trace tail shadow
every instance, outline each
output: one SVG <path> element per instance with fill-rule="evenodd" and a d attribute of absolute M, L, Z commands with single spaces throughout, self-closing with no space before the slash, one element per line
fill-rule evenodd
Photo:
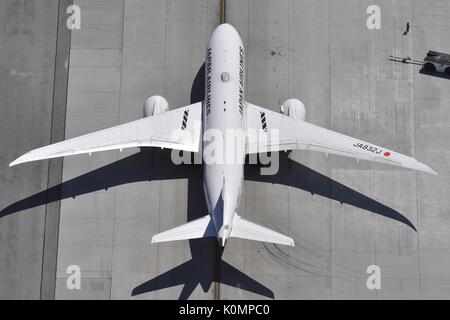
<path fill-rule="evenodd" d="M 189 298 L 194 290 L 200 285 L 204 292 L 208 292 L 214 282 L 218 282 L 243 289 L 270 298 L 274 298 L 273 292 L 268 288 L 254 280 L 226 262 L 221 259 L 223 251 L 216 238 L 207 238 L 203 239 L 188 240 L 192 258 L 188 261 L 136 287 L 132 291 L 132 296 L 180 285 L 184 285 L 178 299 L 184 300 Z M 207 211 L 201 178 L 196 177 L 188 180 L 188 221 L 199 218 L 207 213 Z"/>
<path fill-rule="evenodd" d="M 192 258 L 188 261 L 136 287 L 132 291 L 132 296 L 180 285 L 184 286 L 178 298 L 183 300 L 188 299 L 199 284 L 205 293 L 209 290 L 213 282 L 218 282 L 226 284 L 259 294 L 271 298 L 275 297 L 273 292 L 269 289 L 251 278 L 221 259 L 222 251 L 221 247 L 216 239 L 201 239 L 189 240 L 189 244 Z M 188 206 L 187 210 L 188 222 L 206 215 L 208 211 L 205 200 L 202 175 L 201 172 L 188 178 Z M 191 103 L 195 103 L 204 99 L 205 77 L 205 64 L 203 64 L 199 70 L 192 85 L 191 94 Z"/>

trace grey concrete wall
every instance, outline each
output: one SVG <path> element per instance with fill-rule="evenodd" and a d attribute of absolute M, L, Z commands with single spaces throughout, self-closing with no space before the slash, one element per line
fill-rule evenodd
<path fill-rule="evenodd" d="M 188 206 L 187 178 L 167 181 L 145 179 L 145 175 L 165 170 L 164 166 L 155 165 L 156 157 L 128 158 L 139 150 L 133 149 L 120 152 L 110 152 L 66 158 L 63 174 L 65 181 L 88 172 L 85 182 L 76 184 L 81 196 L 62 201 L 58 261 L 57 298 L 96 298 L 100 299 L 139 298 L 178 298 L 183 289 L 183 281 L 177 282 L 175 286 L 164 284 L 171 281 L 161 280 L 165 289 L 154 291 L 160 284 L 144 284 L 189 260 L 191 255 L 188 243 L 183 242 L 159 245 L 150 245 L 152 234 L 186 222 Z M 66 129 L 66 139 L 75 136 L 141 118 L 145 99 L 154 94 L 165 96 L 172 109 L 191 104 L 191 89 L 194 79 L 203 63 L 207 41 L 218 20 L 220 6 L 218 1 L 204 1 L 122 0 L 106 1 L 96 0 L 92 1 L 75 1 L 82 9 L 82 29 L 73 32 L 71 50 Z M 69 265 L 79 265 L 82 272 L 82 290 L 67 290 L 66 285 L 67 274 L 66 270 Z M 97 184 L 97 179 L 118 181 L 124 178 L 127 182 L 108 189 L 85 193 L 86 184 Z M 198 286 L 190 297 L 206 299 L 212 297 L 212 293 L 205 292 Z M 132 176 L 124 166 L 141 173 L 139 181 L 128 183 Z M 114 168 L 97 175 L 88 173 L 110 163 Z M 132 291 L 140 286 L 139 294 Z M 203 271 L 199 269 L 194 271 L 199 274 Z M 214 269 L 213 260 L 209 268 Z M 198 212 L 201 216 L 207 212 Z"/>
<path fill-rule="evenodd" d="M 388 62 L 389 55 L 411 56 L 421 60 L 428 50 L 450 51 L 445 35 L 449 28 L 449 4 L 445 1 L 252 1 L 227 0 L 227 20 L 238 28 L 247 45 L 248 63 L 248 101 L 276 110 L 285 99 L 293 97 L 301 99 L 306 105 L 307 121 L 414 156 L 440 173 L 438 177 L 396 168 L 320 154 L 295 152 L 291 157 L 307 167 L 334 180 L 325 180 L 308 169 L 296 170 L 291 166 L 288 172 L 291 176 L 298 172 L 298 179 L 307 179 L 305 189 L 276 185 L 265 185 L 258 182 L 247 182 L 242 210 L 248 218 L 291 235 L 296 240 L 296 247 L 291 249 L 257 243 L 234 241 L 236 247 L 225 251 L 225 260 L 237 263 L 245 272 L 273 290 L 276 298 L 299 299 L 406 299 L 450 298 L 448 246 L 449 209 L 447 197 L 449 193 L 448 136 L 449 125 L 447 88 L 450 80 L 418 74 L 419 67 Z M 382 275 L 382 290 L 368 290 L 366 286 L 366 268 L 372 264 L 380 265 Z M 371 31 L 366 28 L 366 9 L 372 3 L 381 7 L 382 29 Z M 259 298 L 243 290 L 221 286 L 222 298 Z M 414 224 L 418 231 L 379 213 L 392 214 L 394 210 L 402 214 Z M 329 194 L 343 190 L 336 182 L 351 188 L 342 193 L 343 204 Z M 310 194 L 311 189 L 321 189 L 320 184 L 331 192 Z M 407 20 L 412 24 L 408 36 L 402 36 Z M 374 200 L 369 200 L 354 192 L 358 192 Z"/>
<path fill-rule="evenodd" d="M 68 1 L 51 1 L 1 1 L 0 6 L 0 23 L 3 27 L 0 31 L 0 125 L 3 134 L 0 139 L 1 190 L 0 201 L 0 235 L 0 299 L 50 299 L 54 296 L 56 268 L 56 251 L 59 209 L 58 203 L 38 206 L 24 206 L 24 210 L 10 210 L 10 205 L 50 186 L 61 183 L 61 160 L 40 162 L 9 168 L 8 164 L 18 156 L 30 150 L 62 139 L 64 131 L 66 89 L 64 85 L 67 78 L 67 50 L 71 32 L 66 29 L 59 30 L 58 25 L 65 27 L 65 11 Z"/>
<path fill-rule="evenodd" d="M 62 189 L 52 188 L 58 182 L 58 162 L 37 162 L 10 169 L 7 164 L 24 152 L 59 139 L 58 132 L 68 138 L 140 118 L 144 99 L 156 93 L 165 96 L 172 108 L 189 104 L 199 93 L 191 87 L 203 62 L 206 43 L 219 18 L 219 1 L 195 0 L 76 0 L 82 11 L 82 28 L 72 33 L 65 122 L 61 108 L 51 110 L 54 102 L 64 100 L 64 82 L 54 91 L 58 9 L 55 1 L 1 1 L 0 19 L 6 27 L 0 31 L 0 121 L 5 133 L 0 139 L 1 186 L 0 202 L 2 209 L 19 200 L 0 217 L 0 298 L 52 298 L 54 257 L 57 252 L 56 298 L 81 299 L 159 299 L 163 298 L 220 299 L 270 298 L 281 299 L 422 299 L 450 297 L 449 259 L 449 146 L 448 79 L 421 74 L 416 66 L 388 62 L 389 54 L 422 58 L 428 49 L 450 52 L 448 41 L 450 6 L 445 0 L 381 0 L 382 30 L 369 31 L 366 27 L 366 9 L 373 1 L 349 0 L 280 0 L 227 0 L 227 21 L 237 28 L 246 44 L 248 73 L 247 100 L 276 111 L 284 100 L 295 96 L 306 104 L 307 121 L 412 155 L 439 172 L 438 177 L 387 166 L 306 152 L 293 152 L 290 159 L 282 158 L 278 175 L 262 178 L 249 168 L 239 213 L 251 220 L 292 236 L 296 242 L 294 249 L 232 238 L 223 253 L 223 262 L 218 264 L 215 240 L 203 240 L 150 245 L 151 235 L 205 214 L 200 167 L 179 168 L 170 164 L 168 152 L 128 150 L 65 158 Z M 373 291 L 366 288 L 366 268 L 373 263 L 381 267 L 382 289 Z M 67 267 L 71 265 L 79 265 L 82 273 L 82 290 L 67 290 Z M 50 202 L 62 196 L 58 242 L 54 238 L 58 222 L 59 202 Z M 406 21 L 412 23 L 409 35 L 402 36 Z M 417 232 L 405 224 L 406 218 L 417 228 Z"/>
<path fill-rule="evenodd" d="M 388 55 L 409 55 L 420 58 L 429 49 L 448 51 L 443 36 L 448 27 L 447 17 L 448 5 L 444 2 L 381 1 L 382 30 L 369 31 L 366 27 L 368 1 L 239 1 L 227 0 L 227 20 L 237 27 L 246 45 L 248 58 L 248 101 L 276 110 L 289 97 L 298 97 L 306 104 L 308 121 L 413 155 L 442 174 L 437 177 L 391 167 L 310 153 L 293 153 L 291 157 L 303 165 L 285 160 L 282 175 L 289 175 L 287 186 L 274 180 L 246 182 L 240 213 L 254 221 L 291 235 L 296 241 L 296 248 L 289 248 L 231 239 L 222 257 L 229 265 L 220 265 L 220 293 L 210 286 L 207 296 L 199 285 L 189 298 L 265 298 L 310 299 L 447 298 L 447 214 L 445 194 L 448 178 L 446 134 L 445 89 L 448 80 L 418 74 L 417 67 L 388 62 Z M 91 33 L 79 32 L 72 44 L 71 80 L 67 130 L 70 136 L 140 117 L 143 99 L 152 94 L 161 92 L 174 106 L 187 104 L 191 82 L 201 64 L 208 35 L 216 23 L 209 7 L 201 3 L 154 2 L 150 11 L 147 2 L 126 1 L 113 4 L 107 16 L 89 26 Z M 59 260 L 59 297 L 129 298 L 133 288 L 140 292 L 137 298 L 178 298 L 184 284 L 195 287 L 198 271 L 185 263 L 178 268 L 188 275 L 171 269 L 197 255 L 199 250 L 185 243 L 174 243 L 155 246 L 148 245 L 152 234 L 184 222 L 193 184 L 185 180 L 134 183 L 68 200 L 63 203 Z M 130 155 L 110 153 L 76 158 L 65 164 L 65 178 L 70 178 Z M 75 293 L 66 291 L 64 267 L 78 261 L 88 276 L 82 291 Z M 372 264 L 380 265 L 382 272 L 382 289 L 374 292 L 366 288 L 366 268 Z M 401 36 L 406 21 L 410 21 L 412 28 L 408 36 Z M 396 220 L 409 219 L 419 232 Z M 123 31 L 120 27 L 120 4 L 124 4 Z M 102 26 L 99 21 L 108 21 L 109 27 Z M 250 180 L 259 180 L 250 173 Z M 168 289 L 169 283 L 179 285 Z M 211 261 L 207 254 L 203 260 Z"/>

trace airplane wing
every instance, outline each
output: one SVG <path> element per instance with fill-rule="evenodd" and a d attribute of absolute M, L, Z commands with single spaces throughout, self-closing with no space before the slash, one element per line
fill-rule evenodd
<path fill-rule="evenodd" d="M 202 102 L 194 104 L 155 115 L 78 137 L 33 150 L 23 155 L 11 163 L 10 166 L 32 161 L 59 157 L 71 155 L 91 153 L 101 151 L 130 148 L 133 147 L 156 147 L 167 148 L 186 151 L 198 152 L 200 142 L 201 128 L 201 108 Z"/>
<path fill-rule="evenodd" d="M 437 173 L 427 166 L 413 158 L 383 147 L 354 138 L 299 120 L 247 103 L 246 118 L 247 131 L 250 129 L 257 130 L 272 138 L 262 139 L 255 135 L 247 135 L 247 154 L 273 151 L 271 152 L 291 150 L 308 150 L 372 161 L 418 170 L 437 175 Z M 278 137 L 271 134 L 272 129 L 276 130 Z"/>

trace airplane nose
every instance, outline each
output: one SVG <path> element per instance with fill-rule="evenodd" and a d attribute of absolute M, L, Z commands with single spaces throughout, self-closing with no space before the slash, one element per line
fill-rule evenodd
<path fill-rule="evenodd" d="M 223 31 L 228 32 L 237 33 L 237 31 L 233 25 L 227 23 L 223 23 L 216 27 L 215 31 L 219 31 L 219 32 Z"/>
<path fill-rule="evenodd" d="M 223 41 L 224 38 L 239 39 L 240 39 L 240 36 L 238 32 L 235 28 L 235 27 L 230 24 L 226 23 L 223 23 L 216 28 L 213 33 L 210 41 L 217 38 L 218 41 Z"/>

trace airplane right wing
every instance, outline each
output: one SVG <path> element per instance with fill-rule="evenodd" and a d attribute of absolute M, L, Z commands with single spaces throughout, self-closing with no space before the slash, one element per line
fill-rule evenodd
<path fill-rule="evenodd" d="M 247 132 L 250 129 L 263 131 L 268 136 L 271 130 L 275 129 L 278 134 L 278 139 L 255 139 L 255 136 L 248 135 L 246 154 L 274 151 L 291 150 L 308 150 L 372 161 L 418 170 L 433 174 L 438 174 L 424 164 L 411 157 L 407 156 L 386 148 L 382 147 L 314 125 L 310 123 L 292 118 L 283 114 L 274 112 L 247 102 L 246 117 Z"/>
<path fill-rule="evenodd" d="M 194 104 L 162 113 L 92 133 L 33 150 L 23 155 L 11 163 L 10 166 L 32 161 L 59 157 L 71 155 L 91 153 L 101 151 L 130 148 L 133 147 L 157 147 L 196 152 L 199 150 L 201 130 L 201 109 L 202 103 L 200 102 Z"/>

